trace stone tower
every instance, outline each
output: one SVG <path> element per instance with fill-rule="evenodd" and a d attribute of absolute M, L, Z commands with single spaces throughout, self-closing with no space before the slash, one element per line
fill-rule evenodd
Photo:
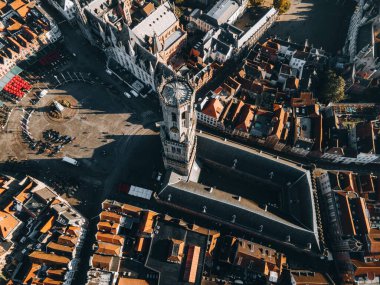
<path fill-rule="evenodd" d="M 163 116 L 163 122 L 160 133 L 164 152 L 163 156 L 165 168 L 172 169 L 180 175 L 188 176 L 195 158 L 196 140 L 195 132 L 196 128 L 196 115 L 194 107 L 194 92 L 185 79 L 172 79 L 161 84 L 159 92 Z"/>

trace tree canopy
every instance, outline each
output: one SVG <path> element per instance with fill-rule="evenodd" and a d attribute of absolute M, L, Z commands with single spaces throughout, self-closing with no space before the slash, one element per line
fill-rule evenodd
<path fill-rule="evenodd" d="M 319 100 L 323 103 L 327 104 L 331 102 L 332 103 L 338 102 L 343 100 L 345 97 L 345 83 L 344 79 L 340 76 L 339 76 L 332 70 L 328 70 L 323 76 L 321 82 L 321 84 L 319 92 Z"/>
<path fill-rule="evenodd" d="M 259 6 L 263 4 L 265 0 L 249 0 L 249 6 L 251 7 L 255 6 Z"/>
<path fill-rule="evenodd" d="M 291 1 L 289 0 L 273 0 L 273 6 L 278 10 L 280 14 L 286 13 L 289 10 L 291 6 Z"/>

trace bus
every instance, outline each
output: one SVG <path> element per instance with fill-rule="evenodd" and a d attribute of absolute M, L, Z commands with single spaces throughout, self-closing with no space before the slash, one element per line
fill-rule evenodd
<path fill-rule="evenodd" d="M 72 158 L 68 157 L 64 156 L 66 157 L 63 157 L 62 161 L 70 164 L 75 166 L 79 166 L 79 162 L 76 160 Z"/>

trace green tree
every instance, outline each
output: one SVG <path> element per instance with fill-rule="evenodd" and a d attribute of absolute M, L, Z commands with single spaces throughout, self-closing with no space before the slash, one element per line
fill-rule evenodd
<path fill-rule="evenodd" d="M 251 7 L 258 6 L 264 5 L 262 4 L 266 1 L 264 0 L 249 0 L 249 5 L 247 6 Z"/>
<path fill-rule="evenodd" d="M 291 1 L 289 0 L 273 0 L 273 6 L 278 10 L 280 14 L 286 13 L 289 10 L 291 6 Z"/>
<path fill-rule="evenodd" d="M 339 76 L 332 70 L 328 70 L 324 75 L 321 81 L 321 87 L 319 93 L 319 97 L 321 102 L 327 104 L 331 102 L 332 103 L 338 102 L 343 100 L 344 98 L 345 100 L 345 83 L 344 79 L 340 76 Z"/>

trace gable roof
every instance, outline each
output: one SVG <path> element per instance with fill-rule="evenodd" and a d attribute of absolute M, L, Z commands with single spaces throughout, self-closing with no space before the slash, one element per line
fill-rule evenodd
<path fill-rule="evenodd" d="M 96 235 L 96 239 L 99 241 L 105 242 L 118 245 L 123 245 L 124 243 L 124 237 L 120 236 L 121 235 L 108 234 L 110 233 L 97 232 Z"/>
<path fill-rule="evenodd" d="M 119 277 L 117 285 L 149 285 L 149 282 L 145 280 L 141 279 L 130 278 L 120 277 Z"/>
<path fill-rule="evenodd" d="M 121 253 L 121 246 L 116 244 L 107 243 L 103 242 L 98 242 L 98 248 L 96 252 L 96 253 L 100 254 L 109 255 L 119 256 Z"/>
<path fill-rule="evenodd" d="M 55 255 L 57 254 L 45 253 L 41 251 L 33 251 L 33 252 L 29 254 L 29 258 L 30 258 L 32 262 L 40 264 L 44 263 L 48 265 L 52 265 L 67 266 L 70 261 L 70 259 L 66 257 Z"/>
<path fill-rule="evenodd" d="M 0 212 L 0 236 L 2 239 L 6 239 L 9 235 L 9 234 L 13 232 L 21 222 L 16 218 L 12 215 L 8 213 L 1 211 Z"/>
<path fill-rule="evenodd" d="M 205 106 L 202 111 L 202 113 L 211 117 L 218 119 L 220 116 L 224 108 L 224 107 L 220 101 L 220 100 L 216 98 L 212 98 Z"/>

